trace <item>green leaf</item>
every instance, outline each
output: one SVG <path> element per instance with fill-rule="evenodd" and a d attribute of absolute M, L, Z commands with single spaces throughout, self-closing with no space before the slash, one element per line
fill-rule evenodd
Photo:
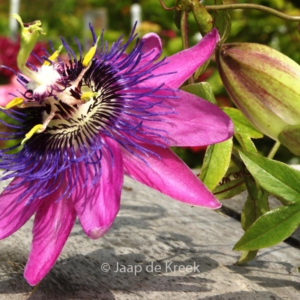
<path fill-rule="evenodd" d="M 192 8 L 193 14 L 199 30 L 202 35 L 205 34 L 206 34 L 212 30 L 213 22 L 211 15 L 210 15 L 202 4 L 197 0 L 190 0 L 192 4 L 191 6 Z"/>
<path fill-rule="evenodd" d="M 195 81 L 198 81 L 199 76 L 203 74 L 206 70 L 208 66 L 209 65 L 211 60 L 209 59 L 197 69 L 194 74 L 193 77 Z M 211 102 L 215 104 L 217 103 Z M 208 83 L 205 82 L 207 85 Z M 200 82 L 203 83 L 204 83 L 204 82 Z"/>
<path fill-rule="evenodd" d="M 201 83 L 196 83 L 192 84 L 182 87 L 182 91 L 183 90 L 190 93 L 200 97 L 214 104 L 218 104 L 217 103 L 215 99 L 214 94 L 212 90 L 212 88 L 210 84 L 206 82 L 199 82 Z"/>
<path fill-rule="evenodd" d="M 219 185 L 214 188 L 212 192 L 216 197 L 217 199 L 222 200 L 229 199 L 239 194 L 245 190 L 246 188 L 243 171 L 241 170 L 236 166 L 231 166 L 228 170 L 225 175 L 220 182 Z"/>
<path fill-rule="evenodd" d="M 286 147 L 294 154 L 298 156 L 300 155 L 300 125 L 291 125 L 286 127 L 285 127 L 278 137 L 279 141 Z"/>
<path fill-rule="evenodd" d="M 229 116 L 234 124 L 234 127 L 235 133 L 248 136 L 252 138 L 261 138 L 264 136 L 260 132 L 256 130 L 246 118 L 238 109 L 226 107 L 227 108 L 222 108 L 225 113 Z"/>
<path fill-rule="evenodd" d="M 266 158 L 256 154 L 240 150 L 239 152 L 241 158 L 249 171 L 259 184 L 266 190 L 272 194 L 276 196 L 284 199 L 290 202 L 300 202 L 300 172 L 290 167 L 283 163 Z"/>
<path fill-rule="evenodd" d="M 209 146 L 206 151 L 203 164 L 201 171 L 200 178 L 209 190 L 213 190 L 218 184 L 226 172 L 229 167 L 232 149 L 232 139 L 225 140 L 227 141 Z"/>
<path fill-rule="evenodd" d="M 231 28 L 231 22 L 229 14 L 227 10 L 221 10 L 217 11 L 214 11 L 213 16 L 213 22 L 214 26 L 213 27 L 217 28 L 221 37 L 221 41 L 223 42 L 227 39 L 230 34 Z M 215 0 L 215 4 L 217 5 L 221 5 L 223 4 L 223 0 Z"/>
<path fill-rule="evenodd" d="M 242 148 L 243 149 L 248 151 L 251 152 L 257 153 L 257 150 L 255 145 L 252 140 L 250 136 L 246 134 L 235 133 L 234 135 L 238 141 Z"/>
<path fill-rule="evenodd" d="M 239 178 L 234 180 L 233 180 L 218 186 L 214 188 L 212 192 L 216 197 L 217 199 L 222 200 L 230 199 L 235 196 L 239 194 L 245 190 L 246 188 L 246 186 L 243 178 Z"/>
<path fill-rule="evenodd" d="M 261 191 L 261 190 L 257 188 L 255 182 L 251 183 L 251 187 L 249 187 L 249 181 L 252 179 L 248 179 L 247 186 L 249 192 L 249 194 L 247 198 L 247 200 L 243 208 L 241 219 L 242 228 L 246 231 L 248 230 L 248 229 L 257 219 L 268 211 L 269 211 L 269 204 L 268 199 L 269 193 L 265 191 Z M 251 189 L 251 191 L 249 191 L 249 189 Z"/>
<path fill-rule="evenodd" d="M 299 225 L 300 221 L 300 203 L 293 203 L 286 206 L 280 207 L 268 212 L 259 218 L 247 231 L 244 235 L 237 243 L 234 247 L 234 250 L 239 251 L 249 251 L 272 246 L 284 240 L 292 234 Z"/>
<path fill-rule="evenodd" d="M 243 252 L 239 259 L 237 263 L 239 265 L 245 264 L 250 261 L 254 259 L 256 256 L 258 251 L 256 250 L 252 251 L 243 251 Z"/>
<path fill-rule="evenodd" d="M 180 21 L 181 23 L 181 17 L 182 11 L 177 9 L 175 9 L 174 12 L 174 22 L 178 30 L 181 30 Z"/>
<path fill-rule="evenodd" d="M 260 132 L 256 130 L 246 118 L 238 109 L 234 108 L 229 108 L 225 107 L 227 108 L 223 108 L 223 111 L 230 117 L 234 124 L 234 135 L 243 149 L 248 151 L 251 152 L 257 152 L 257 150 L 254 144 L 251 139 L 252 138 L 262 138 L 263 136 Z"/>
<path fill-rule="evenodd" d="M 257 219 L 268 211 L 269 211 L 269 204 L 268 199 L 269 193 L 261 189 L 255 182 L 252 177 L 245 177 L 245 180 L 248 192 L 249 193 L 241 215 L 241 224 L 244 231 L 247 231 L 251 226 Z M 256 257 L 257 251 L 244 251 L 236 264 L 244 264 L 252 260 Z"/>

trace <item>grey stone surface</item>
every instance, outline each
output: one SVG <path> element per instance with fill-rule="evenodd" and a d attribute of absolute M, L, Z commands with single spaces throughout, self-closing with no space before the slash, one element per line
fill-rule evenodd
<path fill-rule="evenodd" d="M 27 284 L 23 277 L 23 270 L 30 247 L 32 220 L 12 236 L 0 242 L 0 299 L 118 299 L 122 300 L 129 299 L 183 299 L 300 299 L 300 275 L 295 267 L 300 266 L 300 251 L 282 242 L 277 246 L 260 251 L 257 259 L 246 266 L 234 266 L 239 254 L 231 250 L 235 243 L 243 233 L 238 221 L 203 208 L 192 207 L 175 201 L 127 178 L 122 195 L 122 204 L 120 212 L 111 230 L 100 240 L 92 240 L 86 237 L 81 228 L 77 222 L 59 259 L 51 271 L 35 290 Z M 181 266 L 179 270 L 175 265 Z"/>

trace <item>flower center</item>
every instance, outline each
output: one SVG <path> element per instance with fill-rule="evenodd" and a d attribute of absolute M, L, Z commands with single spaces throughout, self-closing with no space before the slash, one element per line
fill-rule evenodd
<path fill-rule="evenodd" d="M 76 68 L 68 67 L 64 65 L 43 66 L 37 73 L 41 75 L 38 82 L 32 81 L 27 84 L 28 92 L 32 94 L 32 99 L 36 99 L 23 104 L 21 107 L 28 109 L 29 117 L 28 127 L 33 126 L 23 141 L 23 143 L 32 138 L 35 133 L 40 133 L 34 137 L 40 140 L 47 139 L 47 147 L 51 149 L 74 147 L 78 148 L 79 144 L 89 144 L 100 131 L 109 130 L 111 124 L 117 117 L 122 106 L 122 99 L 116 94 L 121 88 L 117 81 L 116 76 L 110 66 L 106 66 L 101 62 L 99 63 L 95 58 L 88 67 L 83 68 L 81 62 L 78 62 Z M 31 115 L 36 114 L 37 108 L 41 115 L 39 118 L 32 118 Z M 70 77 L 74 77 L 74 71 L 78 76 L 71 82 Z M 32 123 L 41 120 L 41 124 L 34 124 Z"/>

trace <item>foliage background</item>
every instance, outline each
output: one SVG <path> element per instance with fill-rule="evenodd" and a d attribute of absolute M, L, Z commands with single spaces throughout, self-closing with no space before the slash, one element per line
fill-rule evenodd
<path fill-rule="evenodd" d="M 141 4 L 143 22 L 140 28 L 141 34 L 151 31 L 155 31 L 162 37 L 164 45 L 164 55 L 169 55 L 182 49 L 180 34 L 173 21 L 173 12 L 163 10 L 158 0 L 142 0 L 138 1 L 124 0 L 54 0 L 50 1 L 36 0 L 20 0 L 20 14 L 23 20 L 27 22 L 38 19 L 42 20 L 47 35 L 41 38 L 42 41 L 52 40 L 55 46 L 59 46 L 59 36 L 65 37 L 70 45 L 76 46 L 73 38 L 75 35 L 82 41 L 84 35 L 83 20 L 84 13 L 89 10 L 93 10 L 103 7 L 107 9 L 108 17 L 108 27 L 104 35 L 111 43 L 122 34 L 127 34 L 131 31 L 130 18 L 130 7 L 132 3 L 137 2 Z M 289 56 L 298 63 L 300 63 L 300 37 L 297 23 L 286 21 L 260 11 L 252 10 L 234 10 L 230 11 L 232 22 L 232 30 L 228 42 L 243 42 L 262 43 L 270 46 Z M 224 4 L 237 3 L 255 3 L 271 7 L 291 15 L 300 15 L 300 0 L 257 0 L 249 1 L 241 0 L 229 1 L 224 0 Z M 220 105 L 232 105 L 228 97 L 214 66 L 212 65 L 200 79 L 208 81 L 212 86 L 217 99 Z M 203 150 L 199 149 L 176 149 L 177 153 L 192 167 L 196 167 L 202 162 Z M 9 36 L 9 0 L 1 0 L 0 5 L 0 36 Z M 275 158 L 287 162 L 300 163 L 299 159 L 294 157 L 288 150 L 282 147 Z M 256 141 L 258 149 L 266 154 L 272 146 L 273 142 L 267 138 Z M 198 29 L 190 13 L 189 24 L 190 44 L 196 43 L 195 35 Z M 175 0 L 164 0 L 167 7 L 174 6 Z M 213 5 L 215 0 L 204 0 L 204 5 Z"/>

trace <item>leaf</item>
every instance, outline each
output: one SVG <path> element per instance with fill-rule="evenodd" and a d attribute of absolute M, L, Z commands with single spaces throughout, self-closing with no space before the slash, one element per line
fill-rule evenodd
<path fill-rule="evenodd" d="M 200 0 L 190 0 L 192 4 L 191 6 L 194 17 L 195 20 L 198 26 L 199 31 L 202 35 L 205 34 L 206 34 L 212 30 L 213 22 L 211 15 L 209 14 L 205 8 L 199 1 Z"/>
<path fill-rule="evenodd" d="M 281 143 L 286 147 L 294 154 L 298 156 L 300 155 L 300 125 L 289 125 L 291 126 L 286 126 L 279 135 L 278 138 Z"/>
<path fill-rule="evenodd" d="M 209 59 L 197 69 L 194 74 L 193 77 L 195 81 L 198 81 L 199 76 L 203 74 L 206 70 L 211 61 L 211 59 Z M 201 83 L 203 83 L 202 81 Z M 214 103 L 213 101 L 212 103 Z"/>
<path fill-rule="evenodd" d="M 217 103 L 215 99 L 214 94 L 212 90 L 212 88 L 210 84 L 206 82 L 199 82 L 201 83 L 196 83 L 192 84 L 182 87 L 182 91 L 183 90 L 190 93 L 200 97 L 214 104 L 218 104 Z"/>
<path fill-rule="evenodd" d="M 283 163 L 266 158 L 256 154 L 240 150 L 239 152 L 241 158 L 249 171 L 259 184 L 266 190 L 272 194 L 276 196 L 284 199 L 290 202 L 300 202 L 300 172 L 290 167 Z"/>
<path fill-rule="evenodd" d="M 300 203 L 292 203 L 287 206 L 283 206 L 270 211 L 265 214 L 258 219 L 246 232 L 243 236 L 237 243 L 234 247 L 234 250 L 239 251 L 249 251 L 272 246 L 284 240 L 292 234 L 299 225 L 300 221 Z"/>
<path fill-rule="evenodd" d="M 221 37 L 221 41 L 223 42 L 227 39 L 230 34 L 231 28 L 231 22 L 229 14 L 227 10 L 221 10 L 217 11 L 214 11 L 213 16 L 213 27 L 217 28 Z M 220 4 L 221 5 L 223 4 L 223 0 L 215 0 L 215 4 L 218 5 Z"/>
<path fill-rule="evenodd" d="M 242 148 L 243 149 L 248 151 L 251 152 L 257 153 L 257 150 L 255 145 L 252 140 L 250 136 L 246 134 L 235 133 L 234 135 L 238 141 Z"/>
<path fill-rule="evenodd" d="M 257 150 L 254 144 L 251 139 L 252 138 L 262 138 L 263 136 L 260 132 L 256 130 L 246 118 L 238 109 L 234 108 L 229 108 L 225 107 L 227 108 L 223 108 L 223 111 L 230 117 L 234 124 L 234 135 L 243 149 L 248 151 L 251 152 L 257 152 Z"/>
<path fill-rule="evenodd" d="M 249 183 L 251 179 L 247 179 L 247 188 L 249 192 L 249 194 L 247 198 L 247 200 L 242 211 L 241 218 L 241 224 L 244 231 L 247 231 L 250 226 L 261 216 L 267 212 L 269 211 L 269 204 L 268 199 L 269 193 L 265 191 L 263 191 L 257 188 L 255 182 L 254 182 L 250 184 Z"/>
<path fill-rule="evenodd" d="M 222 200 L 230 199 L 235 196 L 239 194 L 245 190 L 246 188 L 246 186 L 243 178 L 238 178 L 238 179 L 230 181 L 228 183 L 221 185 L 219 185 L 213 189 L 213 193 L 216 197 L 217 199 Z"/>
<path fill-rule="evenodd" d="M 243 170 L 241 170 L 236 166 L 231 166 L 227 171 L 225 175 L 220 182 L 219 185 L 214 188 L 212 192 L 216 197 L 217 199 L 222 200 L 229 199 L 239 194 L 245 190 L 246 188 L 244 177 Z"/>
<path fill-rule="evenodd" d="M 180 21 L 181 23 L 181 17 L 182 11 L 177 9 L 175 9 L 174 12 L 174 22 L 178 30 L 181 30 Z"/>
<path fill-rule="evenodd" d="M 206 151 L 203 164 L 201 171 L 200 178 L 209 190 L 213 190 L 219 183 L 226 172 L 229 166 L 231 157 L 232 147 L 232 138 L 220 143 L 215 144 L 209 146 Z"/>
<path fill-rule="evenodd" d="M 268 199 L 269 193 L 261 189 L 255 182 L 252 177 L 246 177 L 245 180 L 247 188 L 249 194 L 246 202 L 242 211 L 241 218 L 241 224 L 244 231 L 247 231 L 251 226 L 257 219 L 268 211 L 269 211 L 269 204 Z M 257 255 L 257 251 L 244 251 L 238 260 L 237 264 L 244 264 L 254 259 Z"/>
<path fill-rule="evenodd" d="M 239 259 L 237 263 L 239 265 L 245 264 L 250 261 L 254 259 L 256 256 L 258 251 L 256 250 L 252 251 L 243 251 L 243 252 Z"/>
<path fill-rule="evenodd" d="M 262 138 L 263 134 L 256 130 L 252 125 L 246 118 L 238 109 L 226 107 L 227 108 L 222 108 L 222 109 L 231 119 L 234 124 L 234 127 L 235 133 L 239 133 L 241 135 L 246 135 L 252 138 Z"/>

